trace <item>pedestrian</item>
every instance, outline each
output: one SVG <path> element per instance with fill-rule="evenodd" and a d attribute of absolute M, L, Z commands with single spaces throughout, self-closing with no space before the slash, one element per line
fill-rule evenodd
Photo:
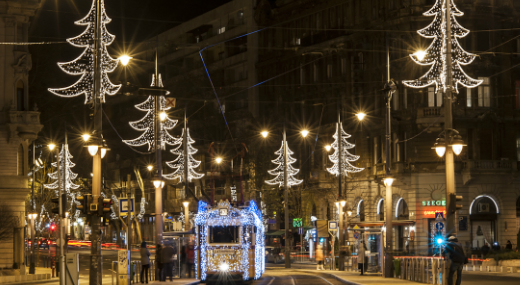
<path fill-rule="evenodd" d="M 324 270 L 323 263 L 324 258 L 323 253 L 322 244 L 318 245 L 316 250 L 316 254 L 317 270 Z"/>
<path fill-rule="evenodd" d="M 451 262 L 448 275 L 448 285 L 453 285 L 453 275 L 457 272 L 457 278 L 456 285 L 461 285 L 461 280 L 463 265 L 468 263 L 468 260 L 464 253 L 462 246 L 458 241 L 458 239 L 452 235 L 448 238 L 448 242 L 446 246 L 446 250 L 448 254 L 448 257 Z"/>
<path fill-rule="evenodd" d="M 489 245 L 487 244 L 489 243 L 485 243 L 483 247 L 482 245 L 481 251 L 482 255 L 482 258 L 485 258 L 488 253 L 489 253 L 490 249 Z"/>
<path fill-rule="evenodd" d="M 156 279 L 158 279 L 160 281 L 166 281 L 164 280 L 163 279 L 163 264 L 161 263 L 162 253 L 162 246 L 161 244 L 157 244 L 156 247 L 155 264 L 156 262 Z"/>
<path fill-rule="evenodd" d="M 507 240 L 506 247 L 505 249 L 508 250 L 508 251 L 513 250 L 513 246 L 510 240 Z"/>
<path fill-rule="evenodd" d="M 190 278 L 192 278 L 192 271 L 195 260 L 194 262 L 194 245 L 188 245 L 187 251 L 188 267 L 187 266 L 188 276 Z"/>
<path fill-rule="evenodd" d="M 145 241 L 144 240 L 141 244 L 140 252 L 141 258 L 141 275 L 140 279 L 141 283 L 145 283 L 145 279 L 146 280 L 146 284 L 148 284 L 148 273 L 150 265 L 150 258 L 149 260 L 150 253 L 148 249 L 147 250 L 147 245 Z"/>
<path fill-rule="evenodd" d="M 360 275 L 363 275 L 364 271 L 365 257 L 365 252 L 367 249 L 365 244 L 364 241 L 360 241 L 359 245 L 358 246 L 358 254 L 357 252 L 358 258 L 358 269 L 360 269 L 361 273 Z"/>
<path fill-rule="evenodd" d="M 174 250 L 170 243 L 166 243 L 162 251 L 161 261 L 163 264 L 163 270 L 164 274 L 163 281 L 165 281 L 168 276 L 170 277 L 170 281 L 173 281 L 173 262 Z"/>

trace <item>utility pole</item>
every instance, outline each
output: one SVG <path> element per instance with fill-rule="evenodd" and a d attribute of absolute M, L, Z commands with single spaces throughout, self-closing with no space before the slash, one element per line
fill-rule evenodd
<path fill-rule="evenodd" d="M 31 235 L 30 262 L 29 274 L 35 274 L 34 248 L 35 242 L 34 243 L 35 235 L 35 223 L 34 218 L 31 218 Z M 32 191 L 31 200 L 31 214 L 35 213 L 36 210 L 34 198 L 34 192 L 35 176 L 36 168 L 34 167 L 36 159 L 35 156 L 35 141 L 33 141 L 32 153 L 33 155 L 32 180 L 31 187 Z"/>
<path fill-rule="evenodd" d="M 154 96 L 155 108 L 155 135 L 155 150 L 156 154 L 157 174 L 156 180 L 160 182 L 155 183 L 155 218 L 156 240 L 156 244 L 162 244 L 163 236 L 163 222 L 162 213 L 163 209 L 162 200 L 162 189 L 164 185 L 162 178 L 162 159 L 161 154 L 162 146 L 162 142 L 160 138 L 161 134 L 160 125 L 161 123 L 159 118 L 161 110 L 161 96 Z M 155 59 L 155 87 L 159 88 L 159 83 L 158 52 L 158 48 L 156 48 Z"/>
<path fill-rule="evenodd" d="M 390 58 L 389 37 L 387 33 L 386 38 L 387 66 L 387 82 L 385 85 L 383 90 L 386 101 L 386 132 L 385 136 L 386 140 L 386 149 L 385 153 L 386 157 L 385 170 L 385 177 L 384 182 L 386 189 L 385 207 L 386 209 L 385 217 L 386 229 L 386 239 L 385 262 L 385 278 L 389 278 L 393 277 L 392 270 L 393 248 L 393 244 L 392 199 L 392 187 L 393 179 L 391 175 L 391 102 L 392 96 L 396 89 L 397 88 L 395 84 L 391 79 L 390 74 Z"/>
<path fill-rule="evenodd" d="M 132 233 L 131 224 L 132 224 L 131 220 L 132 210 L 136 211 L 135 210 L 132 206 L 132 202 L 136 201 L 132 201 L 130 185 L 131 181 L 131 174 L 127 174 L 126 191 L 128 204 L 127 219 L 127 238 L 126 249 L 128 253 L 128 259 L 129 259 L 127 271 L 128 272 L 127 285 L 130 285 L 132 280 L 130 279 L 131 273 L 130 267 L 131 265 L 131 245 Z"/>
<path fill-rule="evenodd" d="M 446 29 L 446 53 L 447 75 L 447 87 L 445 93 L 444 101 L 445 115 L 444 113 L 445 120 L 444 124 L 445 140 L 447 144 L 451 141 L 453 133 L 452 131 L 453 127 L 452 118 L 452 90 L 453 86 L 452 67 L 452 49 L 451 38 L 452 40 L 451 31 L 451 6 L 449 0 L 445 0 L 447 22 Z M 446 146 L 445 162 L 446 186 L 446 232 L 452 235 L 457 235 L 457 229 L 455 223 L 455 215 L 453 215 L 449 212 L 448 207 L 452 198 L 452 194 L 456 194 L 454 162 L 454 155 L 452 147 Z"/>
<path fill-rule="evenodd" d="M 284 121 L 283 132 L 283 138 L 284 170 L 284 207 L 285 239 L 285 268 L 291 268 L 290 252 L 289 223 L 289 211 L 288 190 L 289 192 L 288 185 L 288 177 L 287 166 L 288 162 L 287 155 L 287 143 L 286 134 L 285 123 Z"/>
<path fill-rule="evenodd" d="M 100 218 L 97 214 L 97 207 L 103 206 L 98 203 L 101 192 L 102 185 L 101 172 L 101 151 L 99 148 L 97 152 L 93 157 L 92 199 L 92 204 L 96 211 L 91 211 L 90 217 L 91 219 L 91 249 L 90 262 L 89 285 L 102 285 L 102 269 L 101 240 Z M 102 111 L 101 107 L 102 101 L 101 97 L 102 87 L 102 45 L 101 18 L 102 16 L 101 1 L 97 0 L 95 12 L 96 13 L 95 30 L 94 72 L 93 79 L 94 92 L 93 96 L 94 112 L 94 130 L 99 140 L 98 142 L 102 143 Z"/>
<path fill-rule="evenodd" d="M 338 121 L 337 125 L 338 135 L 337 142 L 338 140 L 338 150 L 339 154 L 338 161 L 338 169 L 339 173 L 338 178 L 338 201 L 344 200 L 343 194 L 342 189 L 342 180 L 343 176 L 342 163 L 343 154 L 342 156 L 342 132 L 341 109 L 341 97 L 338 104 Z M 342 206 L 340 202 L 338 205 L 339 222 L 339 246 L 341 247 L 343 244 L 343 223 L 342 210 L 343 204 Z"/>

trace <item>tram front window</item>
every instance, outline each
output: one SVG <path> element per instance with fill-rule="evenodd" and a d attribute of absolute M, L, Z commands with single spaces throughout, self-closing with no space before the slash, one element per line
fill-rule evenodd
<path fill-rule="evenodd" d="M 214 226 L 210 227 L 210 243 L 238 243 L 239 241 L 239 226 Z"/>

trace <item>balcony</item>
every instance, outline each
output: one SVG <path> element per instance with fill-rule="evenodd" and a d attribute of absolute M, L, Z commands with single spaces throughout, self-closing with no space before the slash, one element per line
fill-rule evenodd
<path fill-rule="evenodd" d="M 518 172 L 517 165 L 517 161 L 501 160 L 477 160 L 473 161 L 467 161 L 463 162 L 463 168 L 461 172 L 462 173 L 464 185 L 467 185 L 471 180 L 484 174 L 495 175 L 510 175 Z"/>
<path fill-rule="evenodd" d="M 419 127 L 425 128 L 433 124 L 432 128 L 436 128 L 436 127 L 440 129 L 441 123 L 443 123 L 444 122 L 442 117 L 444 117 L 444 108 L 442 107 L 428 107 L 426 108 L 418 108 L 417 111 L 417 119 L 416 121 Z"/>
<path fill-rule="evenodd" d="M 38 132 L 44 127 L 40 123 L 39 118 L 40 112 L 32 111 L 7 111 L 7 118 L 4 117 L 3 119 L 7 119 L 7 125 L 9 129 L 10 135 L 10 142 L 17 138 L 32 140 L 36 139 Z"/>

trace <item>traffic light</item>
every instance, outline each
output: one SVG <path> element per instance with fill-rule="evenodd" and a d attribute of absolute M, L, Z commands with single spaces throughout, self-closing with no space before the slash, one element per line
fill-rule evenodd
<path fill-rule="evenodd" d="M 53 222 L 50 226 L 50 231 L 53 232 L 56 230 L 56 226 Z"/>
<path fill-rule="evenodd" d="M 461 202 L 463 198 L 463 196 L 454 194 L 452 192 L 449 197 L 448 213 L 453 214 L 455 214 L 456 211 L 463 208 L 463 206 L 462 204 L 458 204 L 457 202 Z"/>
<path fill-rule="evenodd" d="M 89 194 L 85 194 L 87 195 L 75 197 L 77 198 L 75 199 L 81 204 L 77 205 L 76 204 L 76 209 L 82 211 L 80 212 L 84 215 L 87 215 L 89 212 L 90 207 L 91 195 Z"/>
<path fill-rule="evenodd" d="M 98 199 L 98 214 L 99 216 L 103 216 L 104 213 L 109 212 L 111 211 L 110 206 L 111 208 L 112 202 L 112 200 L 108 198 L 105 198 L 101 196 Z"/>
<path fill-rule="evenodd" d="M 52 205 L 52 209 L 51 212 L 55 214 L 59 214 L 60 210 L 59 209 L 60 204 L 59 201 L 60 200 L 58 196 L 57 198 L 52 198 L 51 201 Z M 67 196 L 66 194 L 62 194 L 62 203 L 61 205 L 62 209 L 62 213 L 65 214 L 66 210 L 67 200 Z"/>

